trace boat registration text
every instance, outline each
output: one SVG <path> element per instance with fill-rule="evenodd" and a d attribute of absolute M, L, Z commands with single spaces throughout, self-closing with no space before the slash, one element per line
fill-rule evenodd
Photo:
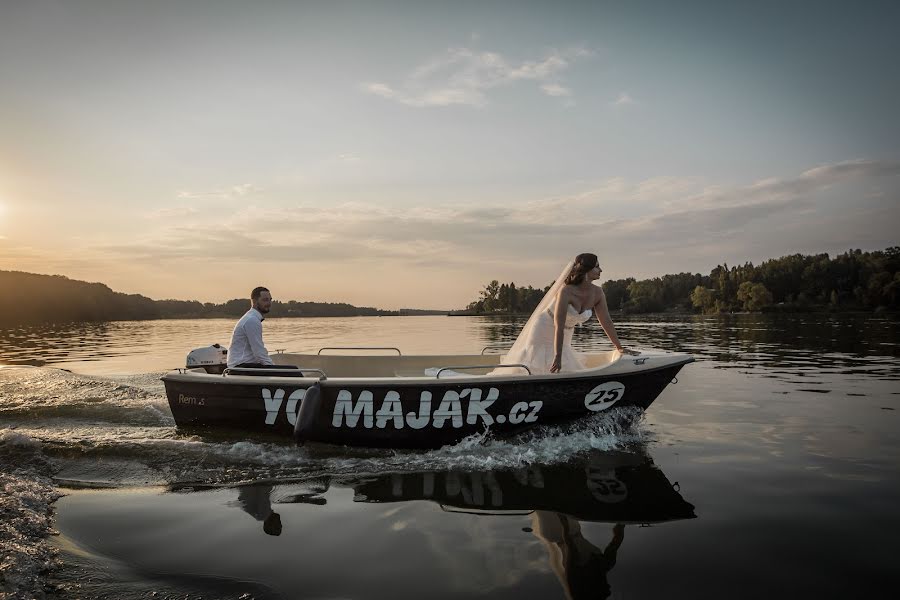
<path fill-rule="evenodd" d="M 499 389 L 492 387 L 485 392 L 479 388 L 469 388 L 445 391 L 440 400 L 436 402 L 431 391 L 424 390 L 419 393 L 418 410 L 404 413 L 400 393 L 393 390 L 386 391 L 378 404 L 372 391 L 362 390 L 354 394 L 345 389 L 339 390 L 333 409 L 331 423 L 334 428 L 367 428 L 422 429 L 429 426 L 435 428 L 460 428 L 481 423 L 485 426 L 508 423 L 515 424 L 536 423 L 543 401 L 517 402 L 509 409 L 508 413 L 494 414 L 488 410 L 500 396 Z M 266 410 L 266 424 L 274 424 L 286 395 L 283 389 L 262 389 L 262 397 Z M 307 390 L 294 390 L 288 397 L 284 408 L 289 424 L 295 424 L 299 406 Z"/>

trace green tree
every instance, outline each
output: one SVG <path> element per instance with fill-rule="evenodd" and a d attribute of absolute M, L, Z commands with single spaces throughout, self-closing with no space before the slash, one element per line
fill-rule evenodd
<path fill-rule="evenodd" d="M 900 247 L 895 246 L 882 251 L 867 252 L 849 250 L 832 258 L 827 254 L 807 255 L 796 254 L 768 260 L 755 267 L 750 261 L 730 268 L 727 264 L 718 265 L 706 276 L 688 273 L 671 274 L 639 281 L 632 278 L 607 281 L 603 285 L 609 307 L 634 312 L 644 312 L 679 309 L 696 309 L 707 313 L 740 310 L 762 310 L 776 303 L 779 310 L 852 310 L 897 309 L 900 296 Z M 516 288 L 510 283 L 508 302 L 492 303 L 492 287 L 488 286 L 478 302 L 491 306 L 490 310 L 515 310 L 530 312 L 543 294 L 543 290 L 532 288 Z M 506 308 L 514 303 L 515 308 Z"/>
<path fill-rule="evenodd" d="M 757 312 L 771 305 L 773 300 L 771 292 L 762 284 L 745 281 L 739 287 L 737 294 L 737 298 L 742 304 L 745 311 Z"/>
<path fill-rule="evenodd" d="M 867 284 L 866 303 L 868 307 L 874 308 L 887 305 L 889 302 L 885 293 L 892 282 L 893 278 L 891 274 L 885 271 L 874 274 L 870 277 Z"/>
<path fill-rule="evenodd" d="M 514 282 L 511 282 L 509 286 L 509 297 L 508 302 L 506 308 L 507 312 L 512 313 L 516 313 L 519 309 L 519 294 Z"/>
<path fill-rule="evenodd" d="M 635 278 L 626 278 L 628 279 L 611 280 L 604 282 L 602 286 L 606 296 L 608 307 L 613 310 L 618 310 L 623 308 L 625 304 L 629 299 L 628 286 L 635 282 Z"/>
<path fill-rule="evenodd" d="M 499 309 L 498 299 L 500 288 L 499 280 L 492 280 L 484 289 L 481 293 L 483 306 L 483 310 L 486 312 L 493 312 Z"/>
<path fill-rule="evenodd" d="M 690 296 L 693 306 L 699 309 L 705 314 L 717 312 L 716 303 L 716 291 L 705 287 L 701 285 L 697 285 L 694 289 Z"/>
<path fill-rule="evenodd" d="M 643 313 L 660 311 L 664 309 L 662 281 L 658 278 L 650 280 L 634 281 L 628 286 L 629 300 L 624 304 L 623 309 L 629 312 Z"/>

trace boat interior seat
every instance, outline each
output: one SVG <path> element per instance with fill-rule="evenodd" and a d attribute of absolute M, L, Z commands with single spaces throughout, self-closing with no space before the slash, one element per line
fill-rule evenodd
<path fill-rule="evenodd" d="M 475 369 L 460 371 L 466 375 L 484 374 L 499 362 L 499 355 L 376 355 L 369 356 L 351 355 L 319 355 L 283 353 L 272 356 L 275 363 L 284 366 L 295 365 L 301 368 L 320 369 L 325 372 L 328 378 L 349 377 L 431 377 L 435 375 L 426 374 L 426 370 L 463 365 L 468 366 L 484 366 L 485 370 Z M 449 373 L 441 373 L 441 378 L 449 377 Z"/>
<path fill-rule="evenodd" d="M 235 367 L 227 369 L 227 374 L 231 375 L 252 376 L 285 377 L 304 377 L 304 374 L 300 368 L 296 366 L 282 365 L 278 366 L 282 368 L 245 368 Z"/>
<path fill-rule="evenodd" d="M 280 372 L 268 369 L 246 374 L 261 376 L 288 376 L 301 377 L 303 368 L 323 370 L 328 378 L 349 377 L 435 377 L 438 369 L 448 367 L 462 376 L 483 376 L 498 366 L 502 357 L 496 354 L 476 355 L 376 355 L 369 356 L 281 353 L 272 356 L 276 364 L 285 369 L 296 369 L 291 372 Z M 592 370 L 608 366 L 621 357 L 616 351 L 580 353 L 585 369 Z M 509 376 L 520 377 L 527 374 L 521 369 L 509 368 Z M 452 377 L 453 373 L 441 372 L 441 379 Z M 459 368 L 463 366 L 484 368 Z M 313 372 L 307 376 L 319 376 Z"/>
<path fill-rule="evenodd" d="M 394 375 L 397 377 L 422 377 L 427 375 L 423 370 L 417 369 L 399 369 L 394 371 Z"/>

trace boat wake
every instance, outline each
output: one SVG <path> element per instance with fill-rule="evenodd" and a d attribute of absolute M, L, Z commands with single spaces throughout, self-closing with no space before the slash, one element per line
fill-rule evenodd
<path fill-rule="evenodd" d="M 47 367 L 0 368 L 0 487 L 3 491 L 0 508 L 4 516 L 0 530 L 0 554 L 3 558 L 4 587 L 25 595 L 40 595 L 41 573 L 53 564 L 56 549 L 47 542 L 52 504 L 66 488 L 201 485 L 226 486 L 265 481 L 274 483 L 308 481 L 323 477 L 436 470 L 511 470 L 532 465 L 565 463 L 591 451 L 622 450 L 647 442 L 647 434 L 641 427 L 641 412 L 635 408 L 605 412 L 567 427 L 542 426 L 511 438 L 496 438 L 490 431 L 468 437 L 454 445 L 426 451 L 350 448 L 313 444 L 300 447 L 280 439 L 248 439 L 177 431 L 157 372 L 124 378 L 89 377 Z"/>
<path fill-rule="evenodd" d="M 51 530 L 51 503 L 60 496 L 51 478 L 52 468 L 41 452 L 40 443 L 24 435 L 8 430 L 0 430 L 0 501 L 0 513 L 3 517 L 0 521 L 0 590 L 13 593 L 10 597 L 43 597 L 43 574 L 55 564 L 56 552 L 48 540 L 47 535 Z"/>
<path fill-rule="evenodd" d="M 162 384 L 158 380 L 161 373 L 124 378 L 89 377 L 58 369 L 31 367 L 4 367 L 0 371 L 0 422 L 21 425 L 32 423 L 48 426 L 61 420 L 95 424 L 110 423 L 141 425 L 174 425 Z"/>
<path fill-rule="evenodd" d="M 190 481 L 208 483 L 239 483 L 261 479 L 299 478 L 324 474 L 431 469 L 497 469 L 564 462 L 590 450 L 613 450 L 645 442 L 647 434 L 641 427 L 641 410 L 626 408 L 603 412 L 568 426 L 542 426 L 510 438 L 495 437 L 490 431 L 467 437 L 456 444 L 429 451 L 351 448 L 314 444 L 299 447 L 279 439 L 239 438 L 225 434 L 184 433 L 176 429 L 157 373 L 122 379 L 89 377 L 49 368 L 0 368 L 0 431 L 11 432 L 38 445 L 50 464 L 55 478 L 68 485 L 162 485 Z"/>

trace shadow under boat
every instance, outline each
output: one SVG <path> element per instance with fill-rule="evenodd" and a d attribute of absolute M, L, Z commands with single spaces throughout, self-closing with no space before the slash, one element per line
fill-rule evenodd
<path fill-rule="evenodd" d="M 356 502 L 383 503 L 423 500 L 435 502 L 448 512 L 466 512 L 498 515 L 536 511 L 552 511 L 566 514 L 581 521 L 644 524 L 695 518 L 694 506 L 683 499 L 677 484 L 672 484 L 648 455 L 622 452 L 596 452 L 586 459 L 560 465 L 536 465 L 510 470 L 440 470 L 381 474 L 332 481 L 334 485 L 353 488 Z"/>
<path fill-rule="evenodd" d="M 280 490 L 272 505 L 297 504 L 324 506 L 327 502 L 325 495 L 331 487 L 353 489 L 355 503 L 389 503 L 419 501 L 434 502 L 447 512 L 464 512 L 489 515 L 521 514 L 533 511 L 554 511 L 584 521 L 636 524 L 648 524 L 696 518 L 695 507 L 681 496 L 680 484 L 671 482 L 648 454 L 622 451 L 596 451 L 580 459 L 561 464 L 547 465 L 534 464 L 514 469 L 491 470 L 465 469 L 443 469 L 322 477 L 311 480 L 270 480 L 235 487 L 245 496 L 251 488 L 268 496 L 276 487 Z M 232 486 L 185 483 L 169 485 L 169 491 L 190 492 Z"/>

